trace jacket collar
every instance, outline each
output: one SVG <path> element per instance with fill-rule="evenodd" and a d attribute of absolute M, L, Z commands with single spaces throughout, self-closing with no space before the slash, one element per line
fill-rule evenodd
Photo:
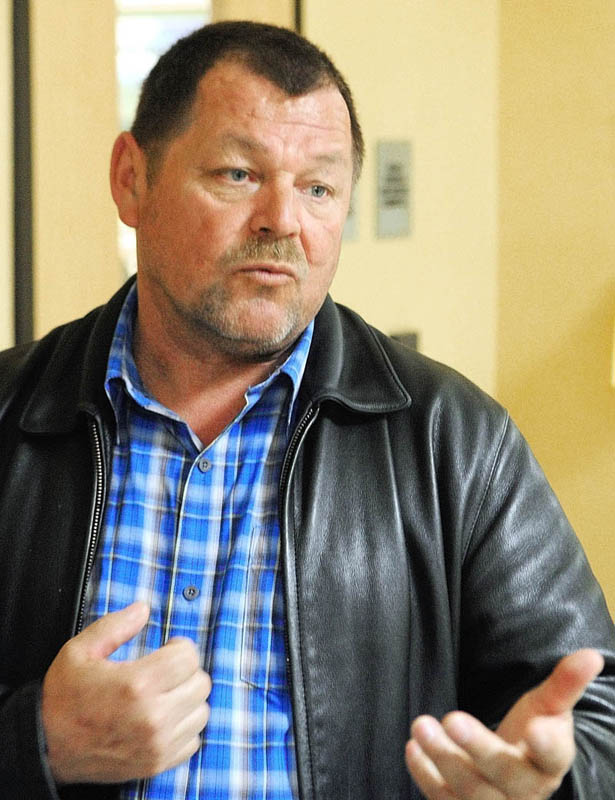
<path fill-rule="evenodd" d="M 33 433 L 67 433 L 76 427 L 80 412 L 113 416 L 104 389 L 104 382 L 108 355 L 117 320 L 125 298 L 134 280 L 132 277 L 111 299 L 106 305 L 91 312 L 83 318 L 54 330 L 35 347 L 45 351 L 52 348 L 50 357 L 42 365 L 42 372 L 22 415 L 21 426 L 23 430 Z"/>
<path fill-rule="evenodd" d="M 110 406 L 104 391 L 104 381 L 109 350 L 120 310 L 134 279 L 130 279 L 112 298 L 107 305 L 92 312 L 82 319 L 51 332 L 38 346 L 51 352 L 22 415 L 21 424 L 23 430 L 33 433 L 67 433 L 76 427 L 80 412 L 106 416 L 112 422 L 113 418 Z M 381 343 L 380 335 L 356 314 L 327 297 L 315 320 L 314 334 L 299 397 L 299 404 L 318 404 L 325 400 L 337 402 L 349 409 L 361 413 L 385 413 L 400 410 L 410 404 L 410 397 L 398 378 Z"/>
<path fill-rule="evenodd" d="M 411 399 L 396 373 L 383 346 L 384 336 L 370 326 L 357 314 L 344 306 L 335 304 L 328 295 L 316 318 L 312 344 L 301 389 L 303 401 L 317 404 L 325 400 L 331 400 L 339 403 L 351 410 L 362 413 L 388 413 L 400 410 L 410 405 Z"/>

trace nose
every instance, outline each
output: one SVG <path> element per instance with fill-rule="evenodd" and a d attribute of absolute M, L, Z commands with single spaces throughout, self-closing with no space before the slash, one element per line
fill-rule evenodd
<path fill-rule="evenodd" d="M 255 206 L 251 221 L 251 229 L 256 234 L 265 234 L 278 238 L 288 237 L 298 235 L 301 229 L 298 212 L 295 187 L 280 181 L 272 181 L 262 185 L 254 197 Z"/>

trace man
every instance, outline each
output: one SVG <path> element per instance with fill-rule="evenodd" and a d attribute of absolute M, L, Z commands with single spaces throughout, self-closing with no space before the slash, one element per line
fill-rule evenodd
<path fill-rule="evenodd" d="M 524 441 L 500 407 L 455 373 L 401 347 L 328 298 L 352 186 L 362 166 L 363 143 L 350 92 L 330 60 L 290 31 L 248 23 L 223 23 L 197 31 L 165 54 L 145 83 L 133 130 L 117 137 L 111 162 L 111 188 L 121 219 L 137 230 L 138 275 L 104 307 L 33 344 L 4 353 L 0 361 L 0 538 L 2 544 L 1 781 L 6 798 L 419 798 L 609 798 L 615 796 L 615 634 L 604 601 L 575 538 Z"/>

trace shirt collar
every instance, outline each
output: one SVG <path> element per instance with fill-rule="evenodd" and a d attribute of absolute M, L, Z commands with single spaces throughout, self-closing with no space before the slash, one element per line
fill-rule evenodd
<path fill-rule="evenodd" d="M 113 408 L 118 425 L 118 431 L 122 427 L 126 396 L 128 395 L 142 408 L 182 422 L 180 417 L 154 399 L 147 391 L 142 381 L 135 362 L 133 351 L 134 329 L 138 304 L 136 282 L 127 295 L 117 322 L 109 354 L 105 379 L 105 390 Z M 258 400 L 269 386 L 278 380 L 280 375 L 286 375 L 290 379 L 292 388 L 288 405 L 288 426 L 292 420 L 295 403 L 303 376 L 312 339 L 314 324 L 313 319 L 299 338 L 286 360 L 279 366 L 262 382 L 249 388 L 245 395 L 246 403 L 239 416 L 244 415 Z"/>

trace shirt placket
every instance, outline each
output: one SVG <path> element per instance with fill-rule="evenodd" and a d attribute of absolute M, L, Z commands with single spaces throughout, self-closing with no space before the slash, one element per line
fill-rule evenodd
<path fill-rule="evenodd" d="M 209 628 L 216 590 L 215 582 L 219 556 L 223 493 L 215 489 L 223 479 L 221 461 L 216 459 L 216 453 L 223 449 L 221 442 L 216 448 L 213 444 L 206 454 L 202 453 L 192 460 L 180 493 L 177 498 L 178 508 L 176 531 L 173 550 L 168 593 L 162 635 L 162 645 L 175 637 L 186 637 L 194 641 L 199 651 L 201 665 L 206 669 L 211 638 Z M 173 769 L 173 797 L 189 799 L 190 789 L 190 760 Z M 155 795 L 154 783 L 168 781 L 171 775 L 164 774 L 149 781 L 148 791 Z"/>
<path fill-rule="evenodd" d="M 186 636 L 193 640 L 201 652 L 201 664 L 205 666 L 207 652 L 208 630 L 215 593 L 216 568 L 219 560 L 220 538 L 220 520 L 222 516 L 221 492 L 216 489 L 222 479 L 219 466 L 215 463 L 215 452 L 207 455 L 201 454 L 193 461 L 182 492 L 175 539 L 167 611 L 164 628 L 164 642 L 175 636 Z M 208 511 L 203 514 L 204 507 Z"/>

